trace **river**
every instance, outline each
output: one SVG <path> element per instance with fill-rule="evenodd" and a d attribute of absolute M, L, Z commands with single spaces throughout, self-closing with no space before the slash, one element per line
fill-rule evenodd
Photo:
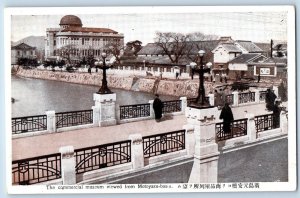
<path fill-rule="evenodd" d="M 58 81 L 45 80 L 39 79 L 25 78 L 12 75 L 11 84 L 11 97 L 15 99 L 15 101 L 12 105 L 12 117 L 19 117 L 45 114 L 45 111 L 50 110 L 54 110 L 57 112 L 84 110 L 90 109 L 94 105 L 93 94 L 99 90 L 99 87 L 95 86 L 69 83 Z M 155 97 L 152 93 L 128 91 L 119 89 L 110 89 L 117 94 L 117 99 L 116 103 L 120 105 L 125 105 L 147 103 Z M 172 100 L 177 99 L 177 97 L 171 96 L 159 96 L 163 100 Z"/>

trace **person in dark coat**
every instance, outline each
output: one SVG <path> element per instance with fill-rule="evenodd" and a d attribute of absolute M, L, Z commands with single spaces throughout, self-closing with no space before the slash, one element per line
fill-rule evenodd
<path fill-rule="evenodd" d="M 273 109 L 273 128 L 279 128 L 280 124 L 280 114 L 281 110 L 279 106 L 279 101 L 276 101 L 276 102 Z"/>
<path fill-rule="evenodd" d="M 91 67 L 88 68 L 88 73 L 92 74 L 91 73 Z"/>
<path fill-rule="evenodd" d="M 154 95 L 157 97 L 154 99 L 153 106 L 154 111 L 155 115 L 155 118 L 157 121 L 161 119 L 162 115 L 163 103 L 159 98 L 159 95 L 158 94 Z"/>
<path fill-rule="evenodd" d="M 266 106 L 267 110 L 272 111 L 274 107 L 275 99 L 278 97 L 270 90 L 272 89 L 267 89 L 266 97 L 265 98 Z"/>
<path fill-rule="evenodd" d="M 222 119 L 223 119 L 223 130 L 225 134 L 230 134 L 231 130 L 231 123 L 234 119 L 232 111 L 228 103 L 225 103 L 224 107 L 223 107 L 219 118 Z"/>

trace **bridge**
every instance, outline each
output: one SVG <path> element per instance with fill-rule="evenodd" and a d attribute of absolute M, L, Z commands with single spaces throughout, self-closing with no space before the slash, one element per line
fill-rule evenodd
<path fill-rule="evenodd" d="M 154 172 L 171 167 L 176 167 L 192 165 L 198 144 L 210 146 L 217 144 L 218 150 L 224 153 L 261 142 L 278 139 L 287 136 L 287 112 L 282 112 L 279 125 L 275 126 L 273 115 L 266 111 L 262 93 L 248 92 L 250 93 L 234 93 L 229 97 L 235 119 L 232 123 L 232 129 L 230 134 L 223 134 L 221 120 L 217 120 L 221 111 L 216 109 L 213 124 L 208 133 L 214 135 L 208 139 L 202 134 L 198 134 L 199 130 L 192 126 L 187 112 L 189 111 L 187 105 L 190 100 L 183 97 L 178 101 L 165 102 L 164 117 L 161 122 L 156 122 L 153 118 L 153 111 L 151 103 L 124 107 L 117 107 L 117 125 L 102 127 L 96 126 L 99 121 L 94 115 L 95 109 L 78 112 L 66 112 L 56 113 L 52 111 L 43 115 L 24 118 L 12 118 L 13 137 L 12 141 L 13 179 L 13 184 L 33 184 L 37 183 L 48 184 L 103 183 L 121 181 L 125 181 L 124 178 L 133 178 L 142 173 Z M 72 172 L 72 176 L 67 178 L 63 176 L 64 171 Z M 213 104 L 213 96 L 207 96 L 211 104 Z M 191 172 L 183 177 L 187 178 Z M 69 167 L 70 161 L 73 166 Z M 36 124 L 41 122 L 45 124 Z"/>

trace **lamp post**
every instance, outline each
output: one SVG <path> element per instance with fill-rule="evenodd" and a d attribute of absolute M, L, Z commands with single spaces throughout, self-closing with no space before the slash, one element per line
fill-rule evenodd
<path fill-rule="evenodd" d="M 203 57 L 205 53 L 205 51 L 204 50 L 200 50 L 198 53 L 198 54 L 200 58 L 200 63 L 197 67 L 197 64 L 194 62 L 190 63 L 190 66 L 192 70 L 192 79 L 195 72 L 199 74 L 199 84 L 198 95 L 195 102 L 191 104 L 191 107 L 201 108 L 210 106 L 208 101 L 205 98 L 204 78 L 204 73 L 209 73 L 210 71 L 210 63 L 209 65 L 208 63 L 206 68 L 203 68 Z"/>
<path fill-rule="evenodd" d="M 108 88 L 107 83 L 106 74 L 106 70 L 112 67 L 113 66 L 106 66 L 106 60 L 105 60 L 107 56 L 106 53 L 103 53 L 101 54 L 103 61 L 102 67 L 101 65 L 100 68 L 101 70 L 102 68 L 103 72 L 102 84 L 98 92 L 96 93 L 101 94 L 109 94 L 114 93 Z"/>

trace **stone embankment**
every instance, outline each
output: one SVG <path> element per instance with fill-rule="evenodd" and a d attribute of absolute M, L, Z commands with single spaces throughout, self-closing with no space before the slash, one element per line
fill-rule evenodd
<path fill-rule="evenodd" d="M 198 86 L 198 80 L 173 80 L 161 79 L 153 77 L 148 78 L 144 77 L 128 77 L 113 75 L 107 75 L 108 86 L 112 88 L 116 88 L 126 90 L 131 90 L 152 93 L 156 93 L 164 95 L 180 96 L 195 97 L 197 92 Z M 18 68 L 17 75 L 22 77 L 43 79 L 60 81 L 74 83 L 100 86 L 102 79 L 102 73 L 73 73 L 56 71 L 56 72 L 45 70 L 28 69 Z M 212 91 L 213 87 L 211 83 L 206 83 L 206 89 L 207 93 Z"/>

